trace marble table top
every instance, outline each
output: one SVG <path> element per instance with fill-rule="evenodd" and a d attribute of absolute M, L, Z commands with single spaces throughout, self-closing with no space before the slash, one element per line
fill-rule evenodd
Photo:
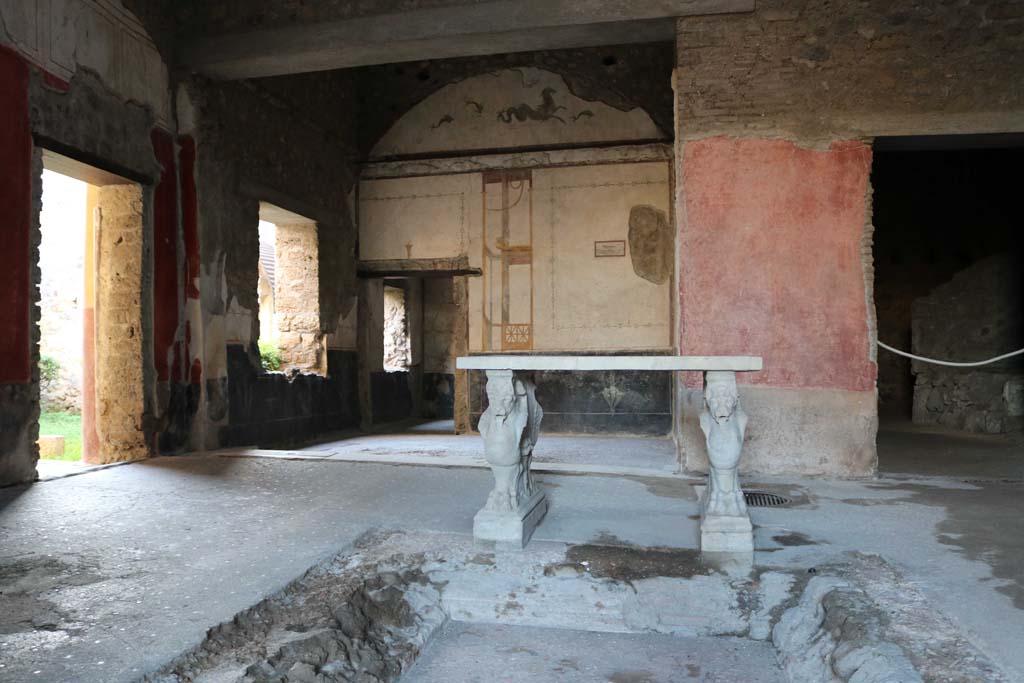
<path fill-rule="evenodd" d="M 755 356 L 657 356 L 599 355 L 577 356 L 568 355 L 487 354 L 457 357 L 456 368 L 464 370 L 509 370 L 590 371 L 613 370 L 662 371 L 724 371 L 745 372 L 762 370 L 762 358 Z"/>

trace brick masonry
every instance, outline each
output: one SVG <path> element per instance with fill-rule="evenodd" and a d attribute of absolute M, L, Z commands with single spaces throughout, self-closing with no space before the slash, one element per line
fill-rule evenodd
<path fill-rule="evenodd" d="M 758 0 L 756 13 L 685 18 L 677 22 L 679 135 L 687 140 L 717 134 L 783 136 L 827 145 L 831 140 L 880 135 L 1019 131 L 1024 98 L 1024 5 L 1014 0 L 993 0 L 965 3 L 916 0 L 894 3 L 887 0 Z"/>

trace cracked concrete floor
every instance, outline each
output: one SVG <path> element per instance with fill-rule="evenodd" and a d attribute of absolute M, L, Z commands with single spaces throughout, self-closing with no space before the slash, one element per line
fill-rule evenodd
<path fill-rule="evenodd" d="M 470 534 L 473 516 L 492 485 L 487 470 L 316 461 L 186 456 L 158 459 L 0 491 L 0 681 L 131 681 L 200 641 L 209 628 L 278 589 L 319 560 L 340 551 L 368 528 L 397 528 Z M 871 481 L 778 480 L 751 482 L 796 497 L 797 506 L 754 510 L 759 564 L 807 569 L 849 549 L 882 555 L 968 635 L 973 643 L 1014 676 L 1024 681 L 1024 652 L 1019 646 L 1024 627 L 1024 526 L 1020 484 L 993 482 L 964 483 L 959 477 L 887 478 Z M 616 542 L 680 548 L 697 547 L 696 500 L 691 483 L 678 478 L 542 475 L 553 505 L 535 538 L 576 544 Z"/>

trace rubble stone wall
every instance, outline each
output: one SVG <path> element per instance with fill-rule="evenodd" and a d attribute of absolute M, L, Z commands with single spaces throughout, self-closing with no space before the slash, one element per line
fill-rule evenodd
<path fill-rule="evenodd" d="M 100 438 L 100 453 L 92 462 L 113 462 L 143 458 L 149 455 L 144 426 L 144 388 L 142 314 L 143 248 L 143 223 L 144 207 L 143 190 L 137 184 L 104 186 L 98 190 L 98 209 L 102 216 L 98 233 L 97 257 L 98 291 L 96 351 L 97 431 Z"/>
<path fill-rule="evenodd" d="M 407 315 L 407 291 L 403 288 L 385 285 L 383 292 L 384 312 L 384 368 L 388 371 L 398 371 L 407 369 L 411 363 L 410 346 L 410 322 Z"/>
<path fill-rule="evenodd" d="M 279 344 L 284 361 L 282 369 L 322 374 L 326 371 L 326 359 L 323 334 L 321 328 L 319 298 L 319 278 L 317 232 L 315 224 L 296 224 L 292 225 L 277 225 L 275 289 L 275 319 Z"/>
<path fill-rule="evenodd" d="M 913 304 L 912 336 L 914 354 L 930 358 L 966 362 L 997 356 L 1024 346 L 1024 305 L 1019 294 L 1024 290 L 1019 255 L 1005 254 L 985 259 L 962 271 L 953 278 Z M 938 424 L 967 432 L 1000 433 L 1024 429 L 1024 357 L 1019 356 L 990 365 L 973 368 L 944 367 L 914 360 L 911 366 L 915 375 L 913 421 L 920 424 Z"/>

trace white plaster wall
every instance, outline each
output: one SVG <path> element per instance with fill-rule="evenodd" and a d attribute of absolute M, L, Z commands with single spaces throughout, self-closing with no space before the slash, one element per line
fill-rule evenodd
<path fill-rule="evenodd" d="M 533 267 L 533 297 L 534 351 L 573 351 L 662 350 L 671 348 L 671 277 L 664 284 L 653 284 L 634 273 L 628 245 L 629 213 L 635 205 L 648 205 L 669 213 L 670 189 L 667 161 L 536 169 L 532 173 Z M 360 259 L 447 258 L 468 257 L 470 267 L 482 267 L 482 174 L 463 174 L 362 181 L 360 192 Z M 482 328 L 483 296 L 481 277 L 469 278 L 469 350 L 484 350 Z M 626 242 L 624 257 L 594 257 L 594 241 L 619 240 Z M 528 287 L 517 287 L 509 309 L 516 313 L 530 310 Z"/>
<path fill-rule="evenodd" d="M 107 86 L 127 100 L 133 100 L 152 107 L 159 125 L 169 128 L 171 103 L 168 71 L 154 44 L 137 18 L 123 7 L 118 0 L 3 0 L 0 4 L 0 43 L 10 46 L 43 69 L 68 81 L 80 67 L 94 71 Z"/>
<path fill-rule="evenodd" d="M 662 137 L 649 115 L 639 108 L 624 112 L 599 102 L 586 101 L 572 94 L 560 75 L 536 68 L 515 68 L 488 73 L 445 86 L 410 110 L 382 138 L 371 153 L 373 159 L 442 152 L 558 146 L 658 139 Z"/>
<path fill-rule="evenodd" d="M 454 299 L 454 284 L 452 278 L 428 278 L 423 281 L 424 292 L 423 309 L 423 372 L 436 373 L 453 373 L 455 369 L 455 355 L 454 332 L 456 328 L 456 318 L 461 312 Z"/>
<path fill-rule="evenodd" d="M 328 349 L 337 350 L 355 351 L 357 348 L 357 308 L 354 296 L 349 311 L 345 314 L 339 314 L 335 332 L 327 336 L 327 343 Z"/>
<path fill-rule="evenodd" d="M 534 350 L 587 351 L 671 349 L 670 280 L 658 286 L 635 274 L 627 242 L 631 207 L 648 204 L 668 213 L 670 196 L 668 164 L 661 162 L 536 170 L 533 175 L 534 233 Z M 625 240 L 624 257 L 594 257 L 594 241 Z"/>
<path fill-rule="evenodd" d="M 364 309 L 365 319 L 360 321 L 365 333 L 365 347 L 362 351 L 362 358 L 364 367 L 367 372 L 378 372 L 384 370 L 384 281 L 379 279 L 360 280 L 362 289 L 361 294 L 363 301 L 361 305 Z"/>
<path fill-rule="evenodd" d="M 359 203 L 359 258 L 364 261 L 372 260 L 418 258 L 451 258 L 470 254 L 471 235 L 480 231 L 482 191 L 480 174 L 469 174 L 364 181 L 360 184 Z"/>

